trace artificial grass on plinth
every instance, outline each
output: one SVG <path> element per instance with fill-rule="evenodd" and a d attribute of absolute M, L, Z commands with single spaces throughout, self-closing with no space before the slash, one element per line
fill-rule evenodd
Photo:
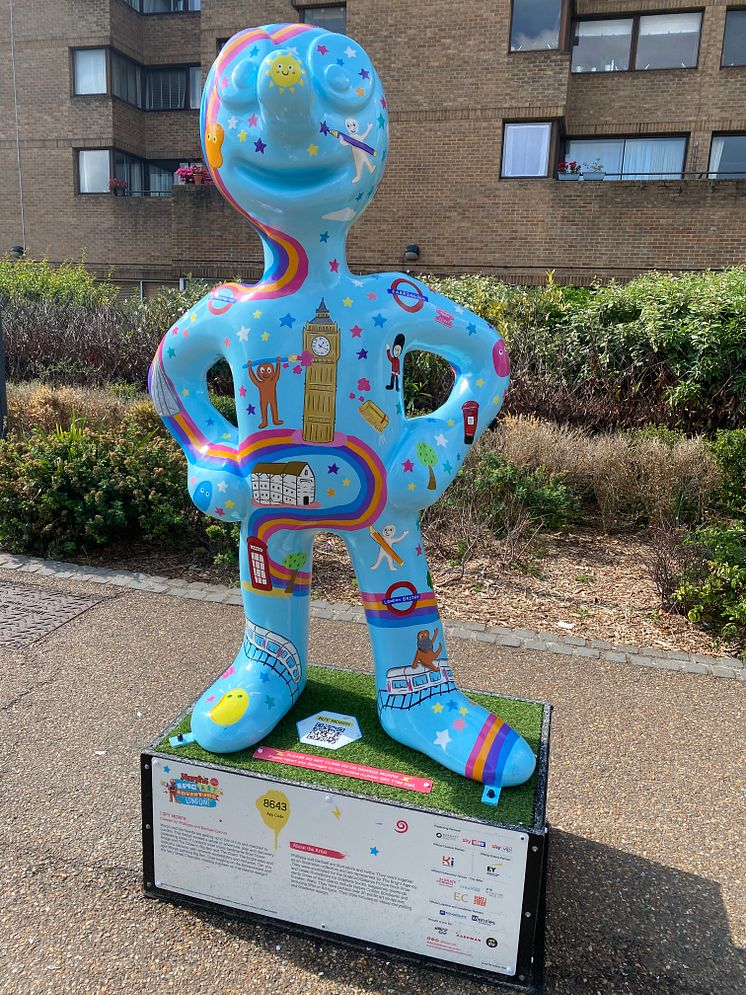
<path fill-rule="evenodd" d="M 431 794 L 424 794 L 338 775 L 254 759 L 252 755 L 257 746 L 233 754 L 215 755 L 192 743 L 174 750 L 169 743 L 169 736 L 190 731 L 190 715 L 171 728 L 156 748 L 158 752 L 263 774 L 272 778 L 320 785 L 331 791 L 340 790 L 481 819 L 504 824 L 532 825 L 537 775 L 521 786 L 503 789 L 497 809 L 481 803 L 482 785 L 451 772 L 424 755 L 396 742 L 384 732 L 377 718 L 375 679 L 368 674 L 310 665 L 307 685 L 299 700 L 261 745 L 320 756 L 332 757 L 430 779 L 433 784 Z M 324 710 L 354 715 L 359 723 L 363 738 L 336 750 L 317 748 L 299 742 L 296 722 Z M 540 703 L 502 698 L 495 695 L 472 693 L 468 697 L 497 714 L 523 735 L 536 754 L 539 748 L 544 706 Z"/>

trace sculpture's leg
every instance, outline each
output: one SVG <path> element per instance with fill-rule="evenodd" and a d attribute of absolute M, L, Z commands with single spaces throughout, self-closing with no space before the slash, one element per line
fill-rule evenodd
<path fill-rule="evenodd" d="M 397 534 L 406 530 L 409 535 L 395 547 L 403 562 L 395 577 L 387 572 L 384 583 L 392 585 L 381 591 L 382 579 L 369 568 L 376 555 L 376 544 L 366 531 L 344 535 L 356 570 L 370 631 L 376 674 L 378 711 L 381 724 L 392 738 L 431 757 L 445 767 L 488 786 L 492 797 L 484 799 L 495 805 L 501 787 L 523 784 L 535 770 L 535 757 L 525 740 L 500 718 L 467 698 L 457 687 L 447 655 L 443 628 L 428 581 L 429 574 L 417 517 L 388 508 L 374 526 L 379 534 L 386 523 L 396 524 Z"/>
<path fill-rule="evenodd" d="M 243 642 L 233 662 L 200 698 L 192 714 L 192 735 L 199 745 L 210 752 L 228 753 L 247 748 L 264 738 L 284 716 L 303 690 L 306 681 L 309 625 L 309 601 L 313 532 L 280 530 L 265 543 L 250 534 L 245 522 L 241 531 L 240 568 L 243 604 L 246 618 Z"/>

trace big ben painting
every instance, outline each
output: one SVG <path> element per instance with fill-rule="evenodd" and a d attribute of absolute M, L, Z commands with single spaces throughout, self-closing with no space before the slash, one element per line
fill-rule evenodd
<path fill-rule="evenodd" d="M 335 432 L 337 377 L 338 362 L 340 357 L 340 328 L 331 318 L 323 298 L 313 319 L 305 325 L 303 333 L 303 351 L 312 353 L 313 361 L 306 369 L 304 403 L 303 439 L 310 443 L 332 443 Z"/>

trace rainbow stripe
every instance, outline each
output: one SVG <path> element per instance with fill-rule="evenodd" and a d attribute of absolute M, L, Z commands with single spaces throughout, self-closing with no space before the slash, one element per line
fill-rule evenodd
<path fill-rule="evenodd" d="M 481 729 L 468 759 L 465 770 L 465 776 L 488 785 L 501 785 L 502 773 L 507 759 L 514 744 L 519 738 L 517 733 L 506 723 L 494 714 L 490 714 Z"/>
<path fill-rule="evenodd" d="M 371 625 L 388 628 L 404 628 L 416 623 L 433 623 L 438 621 L 438 611 L 434 592 L 431 591 L 420 595 L 415 608 L 406 614 L 391 609 L 383 603 L 387 593 L 361 592 L 361 596 L 367 621 Z"/>

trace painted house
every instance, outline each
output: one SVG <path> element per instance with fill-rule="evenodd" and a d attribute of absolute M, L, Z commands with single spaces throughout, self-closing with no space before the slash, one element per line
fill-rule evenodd
<path fill-rule="evenodd" d="M 286 463 L 272 463 L 266 462 L 258 463 L 254 468 L 251 475 L 252 497 L 257 504 L 268 505 L 287 505 L 298 506 L 311 505 L 315 500 L 315 476 L 309 464 L 302 461 L 294 461 Z"/>

